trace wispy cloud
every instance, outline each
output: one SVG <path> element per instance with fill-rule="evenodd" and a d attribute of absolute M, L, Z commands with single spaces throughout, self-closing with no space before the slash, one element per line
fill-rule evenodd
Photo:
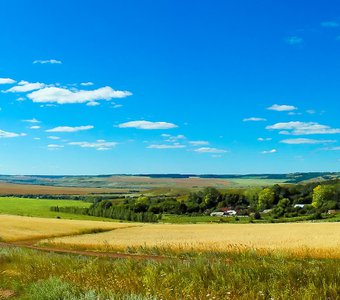
<path fill-rule="evenodd" d="M 175 142 L 179 140 L 185 140 L 186 138 L 185 136 L 180 134 L 181 135 L 172 136 L 174 135 L 166 134 L 162 134 L 161 136 L 166 139 L 164 140 L 167 142 Z"/>
<path fill-rule="evenodd" d="M 82 148 L 93 148 L 100 151 L 107 150 L 109 150 L 115 147 L 115 146 L 119 143 L 110 141 L 102 140 L 98 140 L 94 142 L 88 142 L 84 141 L 80 142 L 70 142 L 69 145 L 78 146 Z"/>
<path fill-rule="evenodd" d="M 209 142 L 207 141 L 189 141 L 189 144 L 193 146 L 200 146 L 209 145 Z"/>
<path fill-rule="evenodd" d="M 25 136 L 27 135 L 24 133 L 19 133 L 9 132 L 2 130 L 0 130 L 0 138 L 12 138 L 16 137 Z"/>
<path fill-rule="evenodd" d="M 33 61 L 33 64 L 62 64 L 62 61 L 54 59 L 49 59 L 47 60 L 37 60 Z"/>
<path fill-rule="evenodd" d="M 57 136 L 49 136 L 46 138 L 53 140 L 58 140 L 61 138 Z"/>
<path fill-rule="evenodd" d="M 96 101 L 101 100 L 110 100 L 114 98 L 124 98 L 132 95 L 132 93 L 128 91 L 124 91 L 114 90 L 111 87 L 107 86 L 98 89 L 92 90 L 75 90 L 75 91 L 63 88 L 55 87 L 47 87 L 31 93 L 27 95 L 28 98 L 37 103 L 47 103 L 70 104 L 83 103 Z"/>
<path fill-rule="evenodd" d="M 40 123 L 40 121 L 35 118 L 33 118 L 31 119 L 23 120 L 23 122 L 32 123 Z"/>
<path fill-rule="evenodd" d="M 0 78 L 0 84 L 12 84 L 16 83 L 16 81 L 10 78 Z"/>
<path fill-rule="evenodd" d="M 331 151 L 340 151 L 340 146 L 336 146 L 338 147 L 331 147 L 323 148 L 320 150 Z"/>
<path fill-rule="evenodd" d="M 48 147 L 47 148 L 50 150 L 57 150 L 65 147 L 62 145 L 54 144 L 50 144 L 46 146 Z"/>
<path fill-rule="evenodd" d="M 287 139 L 280 141 L 281 143 L 288 144 L 296 145 L 303 144 L 318 144 L 333 143 L 337 141 L 335 140 L 321 140 L 313 139 L 301 138 L 298 138 L 294 139 Z"/>
<path fill-rule="evenodd" d="M 215 148 L 209 147 L 202 147 L 197 149 L 196 149 L 193 151 L 200 153 L 224 153 L 228 152 L 227 150 Z"/>
<path fill-rule="evenodd" d="M 121 128 L 132 128 L 148 130 L 153 130 L 168 129 L 177 128 L 178 126 L 172 123 L 164 122 L 155 122 L 139 120 L 140 121 L 132 121 L 124 123 L 119 124 L 118 127 Z"/>
<path fill-rule="evenodd" d="M 272 150 L 267 150 L 260 152 L 263 154 L 270 154 L 277 153 L 277 150 L 275 149 L 270 149 Z"/>
<path fill-rule="evenodd" d="M 34 130 L 42 128 L 40 126 L 36 125 L 33 126 L 30 126 L 30 129 L 34 129 Z"/>
<path fill-rule="evenodd" d="M 256 122 L 263 121 L 267 121 L 267 119 L 263 118 L 255 117 L 251 117 L 249 118 L 245 118 L 244 117 L 243 122 Z"/>
<path fill-rule="evenodd" d="M 82 86 L 91 86 L 95 84 L 92 82 L 83 82 L 79 84 Z"/>
<path fill-rule="evenodd" d="M 340 133 L 340 129 L 338 128 L 331 128 L 330 126 L 324 125 L 314 122 L 306 122 L 294 121 L 292 122 L 287 122 L 277 123 L 273 125 L 265 127 L 267 128 L 265 129 L 272 130 L 280 130 L 280 134 L 302 135 L 321 134 L 335 134 Z"/>
<path fill-rule="evenodd" d="M 291 37 L 287 37 L 285 40 L 286 43 L 290 45 L 298 45 L 303 43 L 304 41 L 301 37 L 295 36 L 289 36 Z"/>
<path fill-rule="evenodd" d="M 40 82 L 32 83 L 25 81 L 20 81 L 17 85 L 7 90 L 6 90 L 2 92 L 9 93 L 21 93 L 28 92 L 41 89 L 45 87 L 45 84 Z"/>
<path fill-rule="evenodd" d="M 60 126 L 50 129 L 46 130 L 46 132 L 75 132 L 89 130 L 94 128 L 95 127 L 91 125 L 87 125 L 85 126 L 78 126 L 74 127 L 68 126 Z"/>
<path fill-rule="evenodd" d="M 267 110 L 280 111 L 278 112 L 287 111 L 293 111 L 298 109 L 297 107 L 290 105 L 281 105 L 275 104 L 267 108 Z"/>
<path fill-rule="evenodd" d="M 185 148 L 186 146 L 187 145 L 179 144 L 180 143 L 176 143 L 174 144 L 153 144 L 148 146 L 147 148 L 152 149 L 176 149 Z"/>
<path fill-rule="evenodd" d="M 271 138 L 263 138 L 261 137 L 256 140 L 263 142 L 264 141 L 270 141 L 273 139 Z"/>
<path fill-rule="evenodd" d="M 320 24 L 322 27 L 335 28 L 339 27 L 340 26 L 339 22 L 333 21 L 323 21 L 325 22 L 321 22 Z"/>

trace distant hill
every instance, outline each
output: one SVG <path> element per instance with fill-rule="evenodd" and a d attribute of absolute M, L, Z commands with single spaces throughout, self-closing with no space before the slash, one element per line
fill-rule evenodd
<path fill-rule="evenodd" d="M 223 188 L 233 186 L 261 186 L 279 183 L 297 183 L 320 182 L 340 178 L 340 172 L 311 172 L 309 173 L 270 174 L 246 174 L 242 175 L 228 174 L 223 175 L 209 174 L 115 174 L 101 175 L 67 176 L 29 175 L 0 175 L 0 182 L 5 183 L 53 186 L 73 187 L 102 188 L 112 188 L 119 189 L 134 188 L 147 189 L 161 187 L 175 187 L 198 188 L 209 185 Z"/>

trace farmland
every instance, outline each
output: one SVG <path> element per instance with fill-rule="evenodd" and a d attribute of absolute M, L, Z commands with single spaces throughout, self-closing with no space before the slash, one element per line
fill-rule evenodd
<path fill-rule="evenodd" d="M 339 181 L 298 185 L 270 185 L 273 179 L 266 179 L 268 186 L 257 186 L 257 179 L 219 179 L 231 186 L 220 188 L 190 188 L 192 181 L 185 187 L 162 187 L 163 180 L 156 179 L 158 184 L 144 190 L 124 190 L 120 193 L 92 193 L 93 189 L 87 194 L 47 194 L 39 193 L 45 190 L 37 189 L 37 194 L 28 193 L 20 197 L 0 197 L 0 299 L 5 296 L 17 299 L 81 299 L 96 300 L 101 299 L 145 300 L 200 299 L 336 299 L 340 293 L 340 239 L 340 226 L 338 214 L 328 215 L 327 209 L 338 206 Z M 238 210 L 239 217 L 211 217 L 210 212 L 229 206 Z M 131 222 L 150 215 L 156 217 L 151 223 Z M 248 181 L 252 188 L 236 186 L 233 180 Z M 142 176 L 138 184 L 132 185 L 145 188 L 148 181 Z M 308 205 L 300 211 L 293 206 L 301 201 Z M 264 208 L 272 208 L 272 213 L 262 213 Z M 64 189 L 57 185 L 46 188 Z M 87 187 L 74 187 L 82 191 Z M 317 200 L 317 207 L 310 205 Z"/>
<path fill-rule="evenodd" d="M 114 249 L 125 250 L 130 247 L 137 248 L 169 248 L 169 250 L 194 251 L 217 251 L 221 252 L 228 251 L 234 246 L 246 249 L 262 249 L 298 252 L 302 249 L 309 249 L 317 253 L 322 253 L 328 256 L 340 258 L 340 242 L 338 237 L 340 236 L 340 223 L 291 223 L 289 224 L 188 224 L 184 225 L 168 224 L 149 224 L 101 233 L 94 235 L 79 235 L 70 237 L 58 238 L 49 241 L 49 245 L 54 245 L 72 248 L 92 249 Z"/>
<path fill-rule="evenodd" d="M 204 300 L 223 299 L 336 299 L 340 291 L 339 238 L 340 223 L 318 224 L 314 223 L 298 224 L 252 224 L 244 225 L 222 224 L 203 224 L 181 225 L 116 223 L 38 218 L 0 215 L 1 239 L 9 244 L 0 244 L 0 295 L 7 294 L 14 295 L 16 299 L 101 299 L 145 300 L 200 299 Z M 114 253 L 118 251 L 128 253 L 144 253 L 150 255 L 150 259 L 139 259 L 133 254 L 127 258 L 112 259 L 104 257 L 108 251 Z M 104 251 L 101 260 L 87 255 L 83 249 Z M 73 253 L 55 254 L 51 249 L 60 249 L 61 246 L 73 248 Z M 40 244 L 42 248 L 24 249 L 31 243 Z M 160 259 L 151 259 L 154 254 Z M 48 246 L 46 253 L 42 249 Z"/>
<path fill-rule="evenodd" d="M 127 224 L 116 223 L 112 222 L 89 221 L 67 220 L 40 218 L 36 218 L 20 216 L 6 215 L 0 215 L 0 223 L 1 229 L 0 236 L 0 240 L 3 241 L 33 240 L 63 235 L 69 235 L 78 234 L 96 229 L 101 230 L 111 230 L 128 226 Z"/>

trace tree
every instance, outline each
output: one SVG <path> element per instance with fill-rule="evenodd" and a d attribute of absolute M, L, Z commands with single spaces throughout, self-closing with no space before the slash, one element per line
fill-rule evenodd
<path fill-rule="evenodd" d="M 260 210 L 267 209 L 265 208 L 270 208 L 273 203 L 275 199 L 275 194 L 270 188 L 266 188 L 261 191 L 260 192 L 258 196 L 258 204 L 257 208 Z"/>
<path fill-rule="evenodd" d="M 248 202 L 252 208 L 256 208 L 258 205 L 258 196 L 261 191 L 261 189 L 259 188 L 248 188 L 244 193 L 244 195 L 246 198 Z"/>
<path fill-rule="evenodd" d="M 335 200 L 336 196 L 336 194 L 335 187 L 330 185 L 319 185 L 313 189 L 313 197 L 312 206 L 316 208 L 321 208 L 325 205 L 327 201 Z"/>

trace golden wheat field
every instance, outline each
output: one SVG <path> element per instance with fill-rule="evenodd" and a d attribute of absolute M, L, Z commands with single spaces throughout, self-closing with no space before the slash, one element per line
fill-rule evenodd
<path fill-rule="evenodd" d="M 100 229 L 104 230 L 109 229 L 114 229 L 129 226 L 129 224 L 115 223 L 111 222 L 91 221 L 69 220 L 29 217 L 6 215 L 0 215 L 0 240 L 5 241 L 13 241 L 35 239 L 64 235 L 71 235 L 94 229 Z"/>
<path fill-rule="evenodd" d="M 49 242 L 55 244 L 93 249 L 99 249 L 105 247 L 112 247 L 112 249 L 123 249 L 129 247 L 167 247 L 175 249 L 215 250 L 222 251 L 235 247 L 251 249 L 287 250 L 296 252 L 308 249 L 313 249 L 314 252 L 325 252 L 330 253 L 334 256 L 340 256 L 340 223 L 290 223 L 288 224 L 180 224 L 145 224 L 127 228 L 123 226 L 116 230 L 108 232 L 99 233 L 94 235 L 90 234 L 69 237 L 57 238 Z"/>

